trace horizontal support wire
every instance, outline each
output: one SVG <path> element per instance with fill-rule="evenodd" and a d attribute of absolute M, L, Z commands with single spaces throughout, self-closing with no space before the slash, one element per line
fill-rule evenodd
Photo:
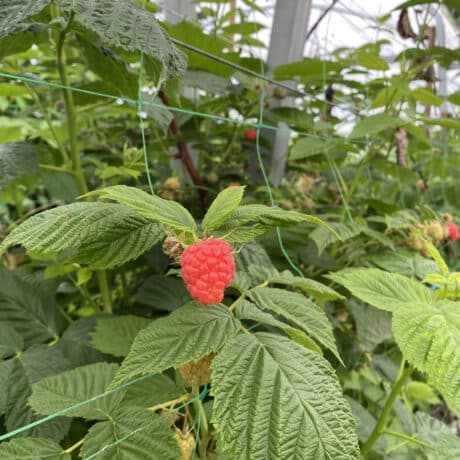
<path fill-rule="evenodd" d="M 27 430 L 33 428 L 56 418 L 60 416 L 65 415 L 70 411 L 79 408 L 103 398 L 111 394 L 119 391 L 131 385 L 142 381 L 148 378 L 160 374 L 157 372 L 148 374 L 126 383 L 106 392 L 97 395 L 90 398 L 86 400 L 75 404 L 66 408 L 60 410 L 52 414 L 37 420 L 17 429 L 4 434 L 0 436 L 0 442 L 10 438 Z"/>
<path fill-rule="evenodd" d="M 300 137 L 304 137 L 318 139 L 325 142 L 329 139 L 345 142 L 358 145 L 366 145 L 366 141 L 358 140 L 349 140 L 340 136 L 331 136 L 317 135 L 298 131 L 291 128 L 282 128 L 264 123 L 263 124 L 216 115 L 169 106 L 141 99 L 137 100 L 125 97 L 99 92 L 84 89 L 73 86 L 69 86 L 14 74 L 0 72 L 0 77 L 23 82 L 60 89 L 67 89 L 79 93 L 95 96 L 103 97 L 117 101 L 119 100 L 135 106 L 148 106 L 157 108 L 163 110 L 169 110 L 173 112 L 181 113 L 234 124 L 239 126 L 257 128 L 262 128 L 278 132 L 290 132 Z"/>

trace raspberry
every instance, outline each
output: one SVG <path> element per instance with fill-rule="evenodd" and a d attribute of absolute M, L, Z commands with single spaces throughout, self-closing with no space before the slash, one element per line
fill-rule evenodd
<path fill-rule="evenodd" d="M 195 385 L 201 386 L 208 382 L 211 372 L 210 365 L 215 355 L 216 354 L 212 353 L 206 356 L 195 362 L 191 361 L 181 365 L 178 369 L 180 374 L 184 380 L 190 384 Z"/>
<path fill-rule="evenodd" d="M 246 130 L 244 133 L 244 138 L 249 141 L 253 141 L 256 140 L 257 136 L 257 133 L 255 129 L 250 129 L 252 130 Z"/>
<path fill-rule="evenodd" d="M 457 225 L 455 222 L 450 221 L 446 223 L 446 227 L 448 231 L 448 239 L 452 241 L 456 241 L 458 240 L 460 235 L 458 226 Z"/>
<path fill-rule="evenodd" d="M 235 265 L 230 246 L 226 241 L 218 239 L 209 239 L 202 242 L 193 244 L 185 249 L 182 255 L 182 276 L 186 285 L 187 289 L 193 298 L 203 304 L 207 305 L 221 302 L 224 296 L 224 289 L 230 285 L 235 273 Z"/>
<path fill-rule="evenodd" d="M 176 190 L 180 188 L 181 186 L 180 180 L 176 177 L 170 177 L 165 180 L 164 185 L 165 188 L 171 190 Z"/>
<path fill-rule="evenodd" d="M 184 434 L 177 430 L 174 436 L 178 442 L 181 453 L 181 457 L 180 460 L 190 460 L 192 456 L 195 446 L 195 441 L 194 437 L 192 433 Z"/>
<path fill-rule="evenodd" d="M 437 221 L 434 220 L 429 222 L 426 229 L 427 231 L 427 235 L 432 239 L 435 244 L 436 245 L 437 245 L 443 240 L 444 236 L 444 231 L 441 223 Z"/>

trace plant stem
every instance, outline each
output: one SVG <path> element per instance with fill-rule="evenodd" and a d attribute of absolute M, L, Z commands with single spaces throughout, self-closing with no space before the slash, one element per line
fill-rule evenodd
<path fill-rule="evenodd" d="M 192 385 L 192 394 L 195 398 L 193 403 L 195 408 L 196 413 L 196 417 L 200 417 L 200 437 L 199 446 L 200 460 L 206 460 L 207 456 L 207 449 L 209 428 L 205 412 L 203 406 L 202 401 L 198 398 L 199 394 L 199 385 Z"/>
<path fill-rule="evenodd" d="M 66 113 L 68 137 L 70 146 L 70 156 L 72 163 L 73 171 L 78 185 L 79 191 L 82 195 L 88 193 L 88 187 L 82 166 L 78 144 L 78 132 L 76 112 L 72 91 L 69 88 L 69 83 L 66 68 L 66 58 L 64 50 L 64 42 L 72 20 L 71 16 L 65 29 L 64 29 L 56 35 L 57 42 L 56 46 L 58 71 L 60 76 L 61 83 L 64 87 L 63 91 Z M 103 311 L 110 313 L 112 312 L 111 300 L 106 271 L 97 271 L 97 278 L 104 306 Z M 52 5 L 52 14 L 53 18 L 59 17 L 59 7 Z"/>
<path fill-rule="evenodd" d="M 96 272 L 100 293 L 102 298 L 103 308 L 103 312 L 108 313 L 112 313 L 112 306 L 109 286 L 108 283 L 107 272 L 104 270 L 99 270 Z"/>
<path fill-rule="evenodd" d="M 172 400 L 152 406 L 147 409 L 150 411 L 155 412 L 161 409 L 164 409 L 168 407 L 173 406 L 180 403 L 185 402 L 189 400 L 191 396 L 189 393 L 187 393 L 173 400 Z"/>
<path fill-rule="evenodd" d="M 67 123 L 67 128 L 70 147 L 70 155 L 80 193 L 84 194 L 88 192 L 88 188 L 81 162 L 80 154 L 78 146 L 78 136 L 76 112 L 72 92 L 69 88 L 69 83 L 66 70 L 66 58 L 64 50 L 64 42 L 71 20 L 70 18 L 68 27 L 59 33 L 57 44 L 57 65 L 61 83 L 65 88 L 63 89 Z"/>
<path fill-rule="evenodd" d="M 178 152 L 176 156 L 181 161 L 198 191 L 201 206 L 203 211 L 207 209 L 206 193 L 203 188 L 205 184 L 202 180 L 190 156 L 187 145 L 182 137 L 180 129 L 175 115 L 174 114 L 169 128 L 172 133 L 177 139 L 177 146 Z M 169 99 L 165 93 L 160 90 L 158 94 L 164 105 L 168 107 L 171 106 Z"/>
<path fill-rule="evenodd" d="M 393 431 L 384 429 L 381 433 L 396 437 L 404 440 L 421 446 L 432 450 L 434 449 L 433 445 L 430 444 L 407 435 L 403 433 Z"/>
<path fill-rule="evenodd" d="M 392 407 L 404 384 L 407 378 L 410 376 L 414 369 L 410 364 L 400 375 L 393 386 L 389 396 L 383 408 L 375 427 L 370 436 L 362 448 L 361 451 L 362 456 L 365 457 L 369 453 L 372 448 L 374 444 L 382 433 L 384 429 L 387 422 L 388 417 L 391 411 Z"/>
<path fill-rule="evenodd" d="M 62 160 L 65 165 L 68 161 L 68 155 L 66 150 L 64 146 L 60 140 L 54 127 L 50 116 L 45 108 L 42 103 L 39 96 L 32 88 L 29 84 L 25 83 L 25 86 L 29 92 L 29 93 L 41 111 L 44 117 L 50 131 L 56 143 L 61 154 Z"/>
<path fill-rule="evenodd" d="M 232 311 L 236 308 L 237 304 L 247 296 L 246 292 L 244 292 L 229 306 L 229 310 Z"/>
<path fill-rule="evenodd" d="M 85 439 L 86 438 L 82 438 L 74 444 L 65 450 L 66 453 L 70 453 L 72 452 L 82 445 Z"/>

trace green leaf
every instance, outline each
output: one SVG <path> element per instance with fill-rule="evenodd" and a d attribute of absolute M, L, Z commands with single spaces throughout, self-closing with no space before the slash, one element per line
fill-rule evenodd
<path fill-rule="evenodd" d="M 15 180 L 24 176 L 33 175 L 37 174 L 39 169 L 39 164 L 37 151 L 35 145 L 25 142 L 13 142 L 0 145 L 0 171 L 2 171 L 0 178 L 0 192 L 6 189 Z"/>
<path fill-rule="evenodd" d="M 42 418 L 34 412 L 27 402 L 31 393 L 33 383 L 48 376 L 64 371 L 69 368 L 69 363 L 57 346 L 37 345 L 30 348 L 13 360 L 8 361 L 11 366 L 7 384 L 3 389 L 6 393 L 6 404 L 5 425 L 8 432 L 25 426 Z M 57 417 L 49 421 L 37 425 L 22 432 L 20 436 L 46 437 L 58 442 L 65 436 L 70 426 L 70 420 L 63 417 Z"/>
<path fill-rule="evenodd" d="M 254 22 L 245 22 L 247 21 L 239 23 L 231 24 L 227 26 L 222 28 L 222 31 L 227 34 L 233 34 L 250 35 L 255 33 L 265 28 L 266 27 L 262 24 Z"/>
<path fill-rule="evenodd" d="M 102 198 L 116 201 L 127 206 L 142 216 L 168 225 L 179 230 L 191 231 L 196 228 L 195 221 L 189 212 L 181 205 L 177 202 L 163 199 L 157 196 L 153 196 L 136 188 L 122 185 L 118 185 L 91 192 L 87 195 L 97 195 Z"/>
<path fill-rule="evenodd" d="M 368 69 L 376 70 L 380 70 L 384 71 L 389 69 L 389 64 L 383 59 L 378 56 L 361 50 L 357 54 L 357 64 Z"/>
<path fill-rule="evenodd" d="M 387 129 L 387 128 L 394 127 L 401 123 L 399 119 L 386 114 L 378 114 L 376 115 L 372 115 L 364 118 L 356 124 L 351 133 L 349 137 L 353 139 L 366 136 L 375 134 Z"/>
<path fill-rule="evenodd" d="M 8 388 L 8 384 L 10 377 L 12 371 L 15 366 L 15 360 L 11 359 L 9 360 L 4 360 L 0 361 L 0 387 L 4 389 L 0 394 L 0 416 L 4 415 L 7 409 Z"/>
<path fill-rule="evenodd" d="M 261 287 L 253 289 L 248 292 L 249 296 L 260 308 L 274 312 L 284 317 L 303 330 L 312 336 L 332 352 L 341 363 L 341 359 L 336 346 L 331 325 L 324 311 L 317 305 L 307 299 L 304 295 L 276 288 Z"/>
<path fill-rule="evenodd" d="M 460 129 L 460 121 L 456 120 L 457 119 L 443 118 L 434 118 L 420 117 L 420 120 L 427 124 L 441 126 L 447 128 L 456 129 L 456 130 Z"/>
<path fill-rule="evenodd" d="M 255 305 L 248 301 L 242 300 L 237 305 L 234 311 L 237 318 L 244 320 L 251 320 L 283 330 L 296 342 L 305 347 L 316 352 L 321 355 L 323 355 L 321 348 L 309 337 L 303 332 L 294 328 L 287 324 L 274 318 L 271 314 L 259 310 Z"/>
<path fill-rule="evenodd" d="M 274 78 L 277 80 L 291 80 L 296 77 L 300 77 L 301 81 L 310 82 L 315 79 L 319 80 L 323 77 L 325 72 L 339 72 L 347 67 L 347 63 L 345 63 L 323 60 L 316 58 L 305 57 L 303 60 L 277 66 L 273 71 Z"/>
<path fill-rule="evenodd" d="M 171 367 L 176 367 L 188 361 L 195 361 L 206 355 L 216 351 L 230 338 L 238 332 L 240 323 L 224 305 L 216 304 L 211 307 L 192 302 L 171 313 L 168 317 L 158 319 L 152 323 L 138 334 L 128 355 L 109 388 L 114 388 L 120 384 L 137 376 L 162 371 Z"/>
<path fill-rule="evenodd" d="M 190 295 L 187 290 L 182 279 L 173 276 L 153 275 L 147 278 L 140 287 L 137 293 L 137 298 L 138 302 L 155 310 L 166 311 L 172 311 L 192 300 Z"/>
<path fill-rule="evenodd" d="M 429 456 L 430 460 L 451 460 L 456 458 L 460 458 L 460 440 L 458 436 L 453 434 L 444 434 L 439 437 L 434 447 L 435 452 L 435 456 Z"/>
<path fill-rule="evenodd" d="M 116 363 L 96 363 L 77 368 L 60 374 L 43 379 L 32 385 L 32 394 L 28 401 L 30 405 L 38 414 L 49 415 L 85 401 L 99 395 L 103 394 L 119 368 Z M 92 402 L 70 410 L 62 414 L 68 417 L 82 417 L 93 420 L 100 420 L 106 418 L 120 403 L 124 395 L 123 390 L 106 395 Z"/>
<path fill-rule="evenodd" d="M 108 358 L 90 346 L 90 339 L 89 334 L 94 328 L 99 315 L 93 315 L 95 316 L 84 317 L 79 319 L 74 322 L 65 330 L 60 339 L 55 346 L 61 350 L 71 364 L 71 368 L 74 368 L 93 363 L 102 361 Z"/>
<path fill-rule="evenodd" d="M 110 420 L 97 423 L 91 427 L 86 436 L 81 452 L 81 458 L 96 458 L 100 460 L 138 460 L 142 459 L 161 460 L 177 460 L 181 456 L 178 444 L 165 418 L 149 411 L 145 408 L 123 406 L 113 413 Z"/>
<path fill-rule="evenodd" d="M 326 229 L 320 227 L 315 229 L 311 232 L 309 236 L 314 242 L 318 249 L 318 254 L 321 255 L 325 248 L 331 244 L 338 241 L 345 241 L 354 237 L 360 234 L 361 230 L 360 226 L 356 224 L 330 223 L 330 227 L 332 228 L 334 232 L 327 231 Z"/>
<path fill-rule="evenodd" d="M 438 107 L 442 105 L 444 101 L 444 99 L 435 94 L 431 89 L 425 88 L 416 88 L 412 90 L 412 94 L 416 100 L 424 104 L 431 105 Z"/>
<path fill-rule="evenodd" d="M 433 260 L 434 260 L 442 275 L 446 276 L 449 272 L 449 268 L 436 247 L 428 241 L 424 244 L 430 254 Z"/>
<path fill-rule="evenodd" d="M 393 337 L 391 329 L 391 322 L 392 318 L 390 313 L 386 311 L 382 311 L 370 306 L 360 304 L 362 303 L 353 302 L 351 307 L 356 326 L 356 333 L 359 341 L 367 351 L 371 351 L 378 345 L 386 341 L 391 341 Z"/>
<path fill-rule="evenodd" d="M 8 325 L 15 329 L 22 337 L 26 346 L 35 343 L 43 342 L 58 338 L 64 325 L 64 321 L 59 312 L 58 306 L 55 300 L 46 289 L 45 287 L 37 286 L 23 277 L 21 272 L 17 271 L 10 271 L 0 268 L 0 322 L 4 325 Z"/>
<path fill-rule="evenodd" d="M 291 286 L 300 289 L 306 293 L 311 295 L 317 299 L 321 303 L 328 300 L 344 299 L 346 298 L 331 288 L 317 281 L 307 278 L 302 278 L 298 276 L 294 276 L 289 272 L 283 272 L 278 276 L 272 277 L 268 277 L 267 282 L 270 284 L 282 284 Z"/>
<path fill-rule="evenodd" d="M 231 452 L 231 458 L 246 459 L 265 459 L 269 460 L 290 459 L 317 460 L 325 458 L 347 460 L 358 459 L 359 453 L 354 421 L 348 405 L 343 397 L 340 385 L 330 364 L 315 353 L 281 336 L 266 333 L 248 334 L 241 333 L 228 343 L 212 362 L 211 391 L 214 396 L 213 421 L 221 434 L 222 448 Z"/>
<path fill-rule="evenodd" d="M 7 460 L 71 460 L 71 455 L 65 452 L 60 445 L 51 440 L 44 438 L 36 438 L 31 437 L 27 438 L 17 438 L 5 443 L 0 444 L 0 458 Z"/>
<path fill-rule="evenodd" d="M 239 227 L 230 229 L 227 231 L 221 229 L 215 234 L 223 238 L 230 243 L 248 243 L 254 240 L 258 237 L 266 233 L 270 229 L 266 226 L 258 224 L 254 224 L 249 227 Z"/>
<path fill-rule="evenodd" d="M 91 338 L 91 345 L 95 348 L 103 353 L 119 357 L 124 357 L 128 354 L 134 340 L 139 331 L 148 326 L 152 322 L 149 319 L 131 315 L 126 315 L 118 317 L 102 318 L 97 321 L 94 331 L 90 334 Z"/>
<path fill-rule="evenodd" d="M 460 105 L 460 90 L 458 90 L 453 93 L 449 95 L 448 100 L 450 102 L 456 105 Z"/>
<path fill-rule="evenodd" d="M 321 139 L 317 138 L 300 138 L 293 146 L 290 152 L 290 160 L 297 160 L 317 155 L 325 152 L 326 148 L 330 148 L 330 146 L 327 146 L 326 142 Z"/>
<path fill-rule="evenodd" d="M 408 0 L 393 8 L 393 10 L 397 10 L 414 6 L 425 4 L 431 4 L 435 3 L 438 4 L 440 0 Z M 443 4 L 444 4 L 449 7 L 454 9 L 458 9 L 458 4 L 457 0 L 443 0 Z"/>
<path fill-rule="evenodd" d="M 346 399 L 349 403 L 354 417 L 357 423 L 357 432 L 360 442 L 365 443 L 371 434 L 376 424 L 375 418 L 362 406 L 355 400 L 347 396 Z M 386 443 L 384 437 L 380 436 L 377 441 L 373 447 L 373 451 L 382 455 L 386 454 L 385 453 L 386 447 Z"/>
<path fill-rule="evenodd" d="M 0 359 L 3 359 L 14 356 L 16 353 L 20 353 L 23 349 L 24 343 L 21 335 L 16 332 L 16 330 L 7 324 L 0 324 Z"/>
<path fill-rule="evenodd" d="M 252 205 L 243 205 L 238 207 L 219 228 L 218 231 L 224 235 L 230 234 L 227 239 L 230 241 L 232 237 L 232 233 L 240 234 L 241 230 L 244 225 L 248 225 L 248 234 L 254 233 L 253 226 L 257 228 L 256 232 L 259 235 L 263 233 L 263 228 L 267 231 L 268 229 L 279 226 L 282 227 L 295 225 L 306 222 L 309 222 L 323 227 L 334 233 L 334 231 L 329 225 L 318 218 L 313 216 L 293 211 L 288 211 L 275 207 L 254 204 Z"/>
<path fill-rule="evenodd" d="M 24 22 L 29 18 L 37 14 L 45 8 L 49 4 L 51 0 L 26 0 L 19 2 L 15 0 L 2 0 L 0 3 L 0 39 L 1 39 L 15 32 L 19 24 Z"/>
<path fill-rule="evenodd" d="M 124 96 L 135 100 L 138 96 L 138 79 L 136 75 L 128 70 L 126 63 L 106 48 L 98 47 L 94 46 L 90 41 L 86 40 L 80 36 L 79 39 L 79 46 L 90 70 L 104 80 L 110 94 Z M 110 78 L 106 77 L 110 74 Z"/>
<path fill-rule="evenodd" d="M 436 387 L 442 394 L 448 405 L 456 414 L 460 414 L 460 313 L 458 307 L 458 302 L 444 300 L 432 303 L 414 302 L 398 309 L 393 312 L 393 332 L 396 340 L 407 360 L 421 371 L 427 374 L 429 383 Z"/>
<path fill-rule="evenodd" d="M 28 50 L 34 44 L 38 45 L 43 41 L 48 39 L 47 32 L 48 25 L 37 23 L 21 23 L 15 25 L 11 28 L 9 28 L 9 34 L 0 39 L 0 58 L 3 59 L 8 56 L 18 54 Z M 21 129 L 17 127 L 10 127 L 1 129 L 1 138 L 4 142 L 8 142 L 23 139 L 23 135 L 21 135 Z M 15 134 L 19 132 L 19 136 Z"/>
<path fill-rule="evenodd" d="M 432 387 L 426 383 L 412 380 L 406 386 L 406 391 L 409 396 L 420 401 L 427 402 L 428 404 L 433 405 L 440 403 L 439 397 L 436 394 Z"/>
<path fill-rule="evenodd" d="M 431 291 L 421 284 L 404 276 L 398 274 L 390 273 L 377 269 L 357 268 L 359 269 L 346 269 L 327 276 L 331 279 L 344 286 L 355 296 L 361 300 L 377 308 L 389 311 L 397 311 L 402 305 L 420 302 L 433 303 L 433 296 Z"/>
<path fill-rule="evenodd" d="M 183 389 L 176 385 L 172 379 L 163 374 L 158 374 L 144 379 L 128 386 L 127 386 L 125 395 L 121 404 L 128 406 L 149 407 L 158 404 L 172 400 L 183 394 Z"/>
<path fill-rule="evenodd" d="M 369 259 L 373 264 L 386 271 L 401 274 L 410 277 L 424 278 L 428 274 L 439 272 L 437 265 L 432 260 L 425 258 L 418 253 L 416 253 L 406 250 L 399 249 L 396 251 L 381 252 L 372 255 Z"/>
<path fill-rule="evenodd" d="M 155 223 L 143 217 L 124 206 L 106 203 L 74 203 L 40 213 L 28 219 L 10 233 L 1 246 L 0 250 L 15 244 L 21 244 L 36 258 L 54 258 L 61 254 L 66 261 L 87 264 L 99 269 L 116 267 L 136 258 L 149 249 L 161 239 L 163 235 L 162 229 Z"/>
<path fill-rule="evenodd" d="M 220 192 L 215 199 L 206 213 L 202 222 L 203 231 L 208 232 L 220 226 L 238 206 L 242 200 L 245 186 L 240 187 L 229 187 Z"/>
<path fill-rule="evenodd" d="M 153 58 L 161 64 L 162 68 L 159 84 L 170 78 L 179 76 L 185 71 L 186 65 L 185 55 L 175 47 L 166 33 L 158 24 L 155 15 L 130 0 L 99 0 L 97 4 L 90 0 L 56 0 L 62 10 L 68 13 L 73 12 L 76 20 L 90 30 L 98 34 L 104 41 L 129 51 L 140 51 Z"/>
<path fill-rule="evenodd" d="M 200 25 L 185 21 L 182 21 L 176 24 L 164 24 L 165 28 L 171 37 L 180 40 L 198 48 L 215 56 L 223 57 L 229 60 L 243 64 L 238 53 L 225 53 L 223 50 L 228 47 L 228 43 L 217 35 L 210 36 L 203 31 Z M 234 69 L 221 63 L 210 59 L 206 56 L 186 50 L 188 61 L 188 69 L 200 69 L 220 76 L 229 77 L 234 73 Z"/>

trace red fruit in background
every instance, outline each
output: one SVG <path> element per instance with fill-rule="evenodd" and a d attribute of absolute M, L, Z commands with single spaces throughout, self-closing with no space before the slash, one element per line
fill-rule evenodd
<path fill-rule="evenodd" d="M 448 239 L 452 241 L 457 241 L 459 238 L 460 234 L 459 229 L 456 223 L 451 221 L 449 222 L 447 222 L 446 225 L 448 232 Z"/>
<path fill-rule="evenodd" d="M 188 291 L 194 299 L 205 305 L 221 302 L 224 296 L 224 289 L 230 285 L 235 273 L 235 265 L 230 245 L 226 241 L 218 239 L 209 239 L 202 242 L 193 244 L 185 249 L 182 255 L 182 275 Z"/>
<path fill-rule="evenodd" d="M 416 184 L 419 190 L 423 193 L 428 189 L 428 185 L 426 183 L 423 179 L 419 179 Z"/>
<path fill-rule="evenodd" d="M 246 130 L 244 133 L 244 138 L 249 141 L 253 141 L 257 139 L 257 131 L 254 129 L 250 129 L 252 130 Z"/>
<path fill-rule="evenodd" d="M 237 187 L 242 185 L 238 182 L 229 182 L 226 187 L 226 188 L 233 187 Z"/>

